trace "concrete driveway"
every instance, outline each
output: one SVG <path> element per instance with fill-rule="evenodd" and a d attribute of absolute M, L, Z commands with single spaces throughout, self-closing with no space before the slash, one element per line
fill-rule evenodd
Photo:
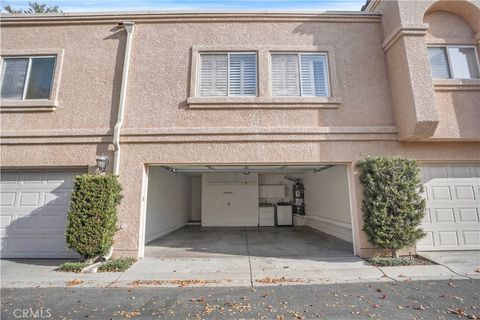
<path fill-rule="evenodd" d="M 159 287 L 198 286 L 249 286 L 292 285 L 369 282 L 386 282 L 412 280 L 471 279 L 480 274 L 470 274 L 478 264 L 476 252 L 470 255 L 468 264 L 459 257 L 455 261 L 452 254 L 448 255 L 436 254 L 453 260 L 443 265 L 429 265 L 405 267 L 374 267 L 352 254 L 352 244 L 307 227 L 263 228 L 202 228 L 198 226 L 186 226 L 148 244 L 145 249 L 145 258 L 138 261 L 127 271 L 122 273 L 108 273 L 86 274 L 62 273 L 54 270 L 65 260 L 21 259 L 1 261 L 1 271 L 2 287 L 61 287 L 70 286 L 72 280 L 77 280 L 74 287 Z M 428 258 L 435 261 L 431 254 Z M 465 251 L 458 255 L 465 255 Z"/>
<path fill-rule="evenodd" d="M 419 254 L 432 261 L 440 265 L 444 266 L 458 274 L 465 275 L 471 278 L 475 278 L 480 279 L 480 251 L 448 251 L 426 252 L 420 252 Z"/>
<path fill-rule="evenodd" d="M 307 227 L 261 228 L 204 228 L 197 226 L 188 226 L 177 230 L 166 236 L 149 243 L 145 249 L 145 258 L 135 264 L 131 271 L 122 276 L 117 283 L 139 280 L 158 279 L 201 279 L 234 285 L 257 285 L 270 284 L 271 279 L 284 283 L 317 283 L 340 282 L 379 281 L 385 280 L 381 271 L 369 265 L 362 259 L 353 255 L 352 244 Z"/>
<path fill-rule="evenodd" d="M 216 286 L 256 286 L 282 284 L 304 284 L 379 281 L 389 281 L 379 269 L 369 265 L 362 259 L 353 255 L 352 244 L 307 227 L 263 228 L 202 228 L 198 226 L 186 226 L 148 244 L 145 249 L 145 257 L 124 273 L 77 274 L 56 272 L 55 268 L 65 261 L 59 260 L 38 260 L 19 259 L 2 261 L 2 287 L 62 287 L 75 278 L 83 282 L 77 286 L 112 287 L 178 286 L 179 281 L 188 281 L 194 284 Z"/>

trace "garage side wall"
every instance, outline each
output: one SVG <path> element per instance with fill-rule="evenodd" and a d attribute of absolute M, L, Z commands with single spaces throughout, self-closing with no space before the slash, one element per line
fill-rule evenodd
<path fill-rule="evenodd" d="M 351 211 L 347 171 L 346 166 L 335 166 L 317 173 L 309 173 L 304 175 L 305 199 L 306 210 L 305 223 L 310 226 L 321 231 L 349 242 L 353 242 L 351 220 Z"/>
<path fill-rule="evenodd" d="M 149 179 L 147 195 L 147 213 L 146 218 L 145 241 L 149 242 L 162 236 L 186 224 L 190 218 L 191 212 L 191 177 L 176 174 L 159 167 L 151 167 L 149 170 Z"/>

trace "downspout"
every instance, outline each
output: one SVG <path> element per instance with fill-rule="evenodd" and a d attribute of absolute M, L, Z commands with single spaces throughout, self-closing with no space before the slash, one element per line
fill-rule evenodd
<path fill-rule="evenodd" d="M 113 142 L 114 150 L 113 175 L 119 175 L 120 169 L 120 157 L 121 153 L 120 144 L 120 132 L 123 124 L 124 118 L 125 105 L 127 93 L 129 68 L 131 51 L 132 42 L 134 30 L 134 22 L 124 22 L 120 24 L 126 31 L 127 35 L 124 58 L 123 70 L 119 103 L 118 109 L 117 122 L 114 128 Z"/>

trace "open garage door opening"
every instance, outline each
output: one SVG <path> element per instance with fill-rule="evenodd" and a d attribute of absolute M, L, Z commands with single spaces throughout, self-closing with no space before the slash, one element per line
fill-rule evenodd
<path fill-rule="evenodd" d="M 150 166 L 148 170 L 148 182 L 146 194 L 145 241 L 145 256 L 155 256 L 162 257 L 178 251 L 200 254 L 244 254 L 246 250 L 257 250 L 258 254 L 266 256 L 304 255 L 314 259 L 316 255 L 344 255 L 351 258 L 353 251 L 353 243 L 351 215 L 351 204 L 348 172 L 346 164 L 313 164 L 311 165 L 247 165 L 223 166 L 219 165 L 179 166 Z M 247 247 L 243 246 L 247 237 Z"/>

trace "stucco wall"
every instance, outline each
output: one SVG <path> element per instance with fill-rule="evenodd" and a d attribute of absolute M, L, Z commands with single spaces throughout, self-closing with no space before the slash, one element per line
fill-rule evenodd
<path fill-rule="evenodd" d="M 424 13 L 434 1 L 382 1 L 384 14 L 383 23 L 380 15 L 344 15 L 340 14 L 290 15 L 259 14 L 251 15 L 178 16 L 165 18 L 161 15 L 131 15 L 119 17 L 42 17 L 2 18 L 1 50 L 64 49 L 57 109 L 50 112 L 17 112 L 1 113 L 1 164 L 5 167 L 94 167 L 96 155 L 106 154 L 112 159 L 112 131 L 116 118 L 126 32 L 116 27 L 119 21 L 130 20 L 136 21 L 124 128 L 121 137 L 122 150 L 120 179 L 124 187 L 124 197 L 119 212 L 119 223 L 127 227 L 117 232 L 115 242 L 116 255 L 140 256 L 142 249 L 142 231 L 145 227 L 144 172 L 146 164 L 258 164 L 347 163 L 354 203 L 352 207 L 356 252 L 364 256 L 375 252 L 362 231 L 361 214 L 362 191 L 354 165 L 363 154 L 378 155 L 400 155 L 427 162 L 479 162 L 480 156 L 478 129 L 477 86 L 470 84 L 469 93 L 461 83 L 462 90 L 434 92 L 426 58 Z M 321 105 L 285 107 L 271 103 L 267 108 L 260 106 L 246 109 L 227 103 L 220 109 L 192 109 L 186 101 L 190 95 L 192 47 L 222 45 L 250 47 L 269 46 L 281 49 L 295 46 L 330 50 L 334 55 L 336 90 L 334 94 L 341 102 L 334 108 L 325 108 Z M 475 11 L 468 8 L 478 8 L 479 0 L 474 0 L 455 9 L 455 13 L 465 18 L 478 39 L 480 19 L 475 19 Z M 431 132 L 436 142 L 398 142 L 398 127 L 415 134 Z M 407 33 L 392 43 L 384 41 L 398 29 L 404 28 Z M 417 101 L 427 104 L 426 113 L 418 110 L 413 95 L 417 92 Z M 259 86 L 268 87 L 268 67 L 266 74 Z M 417 131 L 416 123 L 420 119 L 427 124 Z M 398 93 L 398 101 L 392 104 L 392 93 Z M 401 83 L 391 83 L 397 75 Z"/>
<path fill-rule="evenodd" d="M 373 22 L 291 22 L 239 22 L 233 18 L 229 21 L 212 23 L 183 21 L 176 23 L 136 23 L 130 67 L 129 84 L 124 128 L 134 133 L 141 128 L 175 128 L 210 127 L 345 127 L 394 126 L 394 121 L 390 103 L 383 52 L 378 45 L 382 40 L 382 31 L 379 19 Z M 186 102 L 190 94 L 191 57 L 193 46 L 209 45 L 232 46 L 240 45 L 245 49 L 255 50 L 260 44 L 280 51 L 305 46 L 331 51 L 335 72 L 331 77 L 338 84 L 334 96 L 342 101 L 338 109 L 297 108 L 272 110 L 259 108 L 246 110 L 228 106 L 230 110 L 190 110 Z M 104 134 L 112 130 L 116 116 L 126 35 L 124 30 L 117 28 L 117 23 L 88 25 L 45 25 L 40 28 L 27 26 L 17 27 L 3 23 L 2 28 L 2 51 L 52 48 L 65 50 L 59 92 L 59 105 L 54 112 L 38 113 L 9 113 L 2 116 L 1 123 L 3 131 L 46 130 L 39 133 L 54 135 L 60 130 L 64 133 L 80 134 L 73 129 L 96 129 L 88 134 Z M 259 85 L 269 86 L 268 82 Z"/>
<path fill-rule="evenodd" d="M 145 235 L 145 243 L 160 237 L 184 225 L 190 220 L 191 212 L 192 180 L 189 176 L 173 173 L 160 167 L 150 167 L 149 170 L 146 214 Z"/>
<path fill-rule="evenodd" d="M 469 108 L 476 104 L 471 101 L 472 94 L 478 95 L 480 91 L 480 79 L 466 80 L 449 79 L 432 81 L 426 48 L 427 45 L 472 45 L 478 47 L 480 39 L 480 0 L 438 1 L 431 0 L 409 1 L 395 1 L 373 0 L 366 11 L 383 13 L 382 23 L 384 38 L 382 45 L 387 58 L 387 66 L 391 87 L 393 107 L 401 140 L 480 140 L 480 136 L 475 125 L 465 118 L 479 118 L 478 110 Z M 457 113 L 459 107 L 463 113 Z M 464 102 L 466 107 L 460 107 Z"/>

